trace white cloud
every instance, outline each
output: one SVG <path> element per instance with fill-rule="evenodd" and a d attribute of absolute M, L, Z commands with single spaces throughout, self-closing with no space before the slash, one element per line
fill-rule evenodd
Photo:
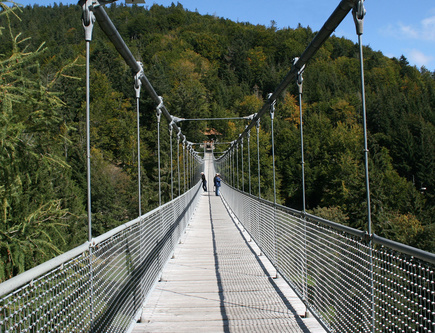
<path fill-rule="evenodd" d="M 420 21 L 420 24 L 417 26 L 409 25 L 405 25 L 399 22 L 399 30 L 405 37 L 413 39 L 429 41 L 435 41 L 435 16 L 431 16 Z"/>
<path fill-rule="evenodd" d="M 435 16 L 434 16 L 427 18 L 422 21 L 423 32 L 425 35 L 427 40 L 435 41 Z"/>
<path fill-rule="evenodd" d="M 428 64 L 435 60 L 434 56 L 431 56 L 427 55 L 420 51 L 415 49 L 408 51 L 408 61 L 409 59 L 411 63 L 415 63 L 418 67 L 424 66 L 428 66 Z"/>
<path fill-rule="evenodd" d="M 411 26 L 407 25 L 409 26 L 403 25 L 400 21 L 399 23 L 399 30 L 401 35 L 406 37 L 407 38 L 415 39 L 419 39 L 419 34 L 415 28 Z"/>

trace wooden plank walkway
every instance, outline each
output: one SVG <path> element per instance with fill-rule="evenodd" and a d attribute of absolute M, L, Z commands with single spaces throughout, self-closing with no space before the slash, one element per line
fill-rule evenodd
<path fill-rule="evenodd" d="M 277 273 L 264 256 L 256 256 L 259 251 L 232 219 L 219 196 L 215 196 L 213 192 L 206 192 L 202 195 L 195 214 L 174 254 L 174 258 L 170 259 L 163 272 L 161 281 L 157 284 L 144 307 L 144 311 L 140 322 L 133 329 L 133 333 L 156 332 L 285 332 L 325 332 L 314 318 L 302 318 L 306 309 L 282 278 L 273 278 Z"/>

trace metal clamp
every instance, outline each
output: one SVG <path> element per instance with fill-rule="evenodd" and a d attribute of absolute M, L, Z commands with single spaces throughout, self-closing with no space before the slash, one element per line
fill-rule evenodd
<path fill-rule="evenodd" d="M 270 114 L 272 121 L 274 118 L 274 114 L 275 110 L 276 100 L 274 100 L 270 102 Z M 268 100 L 269 100 L 272 95 L 272 93 L 269 93 L 267 96 Z"/>
<path fill-rule="evenodd" d="M 90 42 L 92 39 L 92 34 L 94 23 L 96 19 L 92 11 L 93 1 L 91 0 L 87 0 L 83 3 L 82 8 L 83 8 L 82 17 L 82 23 L 85 30 L 85 40 Z"/>
<path fill-rule="evenodd" d="M 243 117 L 244 119 L 248 120 L 252 120 L 255 116 L 257 114 L 251 114 L 251 115 Z"/>
<path fill-rule="evenodd" d="M 134 86 L 136 93 L 136 98 L 139 98 L 140 96 L 140 92 L 142 83 L 141 78 L 144 74 L 143 68 L 141 62 L 137 62 L 140 68 L 139 72 L 136 73 L 135 78 L 134 76 L 135 82 Z"/>
<path fill-rule="evenodd" d="M 369 243 L 373 240 L 373 234 L 370 234 L 367 232 L 366 231 L 362 237 L 362 240 L 368 244 Z"/>
<path fill-rule="evenodd" d="M 258 118 L 256 122 L 256 124 L 257 130 L 260 126 L 260 119 L 262 118 Z M 256 117 L 258 113 L 255 113 L 254 118 Z"/>
<path fill-rule="evenodd" d="M 364 7 L 364 0 L 359 0 L 357 4 L 354 7 L 352 11 L 356 28 L 357 35 L 362 35 L 363 33 L 363 29 L 364 17 L 366 13 L 366 11 Z"/>
<path fill-rule="evenodd" d="M 158 97 L 160 101 L 159 105 L 156 107 L 156 111 L 157 121 L 160 122 L 162 110 L 161 112 L 161 108 L 162 109 L 164 105 L 163 104 L 163 97 L 159 96 Z"/>
<path fill-rule="evenodd" d="M 296 79 L 298 87 L 298 90 L 299 94 L 302 94 L 303 77 L 303 73 L 305 69 L 305 63 L 298 71 L 298 73 Z M 295 65 L 299 59 L 297 56 L 293 61 L 293 65 Z"/>

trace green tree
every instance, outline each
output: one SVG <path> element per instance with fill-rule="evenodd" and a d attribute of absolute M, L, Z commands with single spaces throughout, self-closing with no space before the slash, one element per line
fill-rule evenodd
<path fill-rule="evenodd" d="M 4 280 L 60 253 L 69 238 L 64 236 L 63 232 L 67 226 L 67 221 L 73 217 L 68 208 L 69 200 L 64 195 L 65 178 L 61 176 L 69 167 L 61 154 L 63 141 L 60 129 L 64 124 L 58 113 L 63 104 L 56 94 L 50 91 L 50 86 L 41 85 L 39 66 L 37 60 L 44 51 L 42 45 L 35 51 L 28 51 L 25 46 L 27 40 L 19 35 L 13 35 L 10 23 L 7 28 L 12 40 L 12 49 L 8 56 L 2 56 L 0 60 L 0 106 L 1 110 L 0 123 L 0 200 L 2 204 L 0 231 L 0 259 L 1 263 L 0 280 Z M 6 15 L 6 22 L 10 22 L 10 12 Z"/>

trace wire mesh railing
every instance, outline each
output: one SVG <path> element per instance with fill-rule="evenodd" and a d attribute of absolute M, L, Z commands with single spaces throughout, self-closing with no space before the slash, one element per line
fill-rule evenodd
<path fill-rule="evenodd" d="M 196 186 L 172 201 L 89 242 L 18 276 L 0 284 L 0 332 L 126 332 L 140 317 L 143 302 L 157 280 L 164 265 L 171 255 L 188 222 L 194 211 L 199 195 L 200 186 Z"/>
<path fill-rule="evenodd" d="M 370 236 L 365 232 L 347 227 L 278 205 L 240 191 L 222 183 L 222 194 L 225 201 L 238 219 L 266 256 L 271 260 L 278 272 L 289 284 L 304 302 L 310 312 L 331 332 L 435 332 L 435 255 L 374 235 Z M 368 245 L 371 238 L 373 245 L 373 249 Z"/>

